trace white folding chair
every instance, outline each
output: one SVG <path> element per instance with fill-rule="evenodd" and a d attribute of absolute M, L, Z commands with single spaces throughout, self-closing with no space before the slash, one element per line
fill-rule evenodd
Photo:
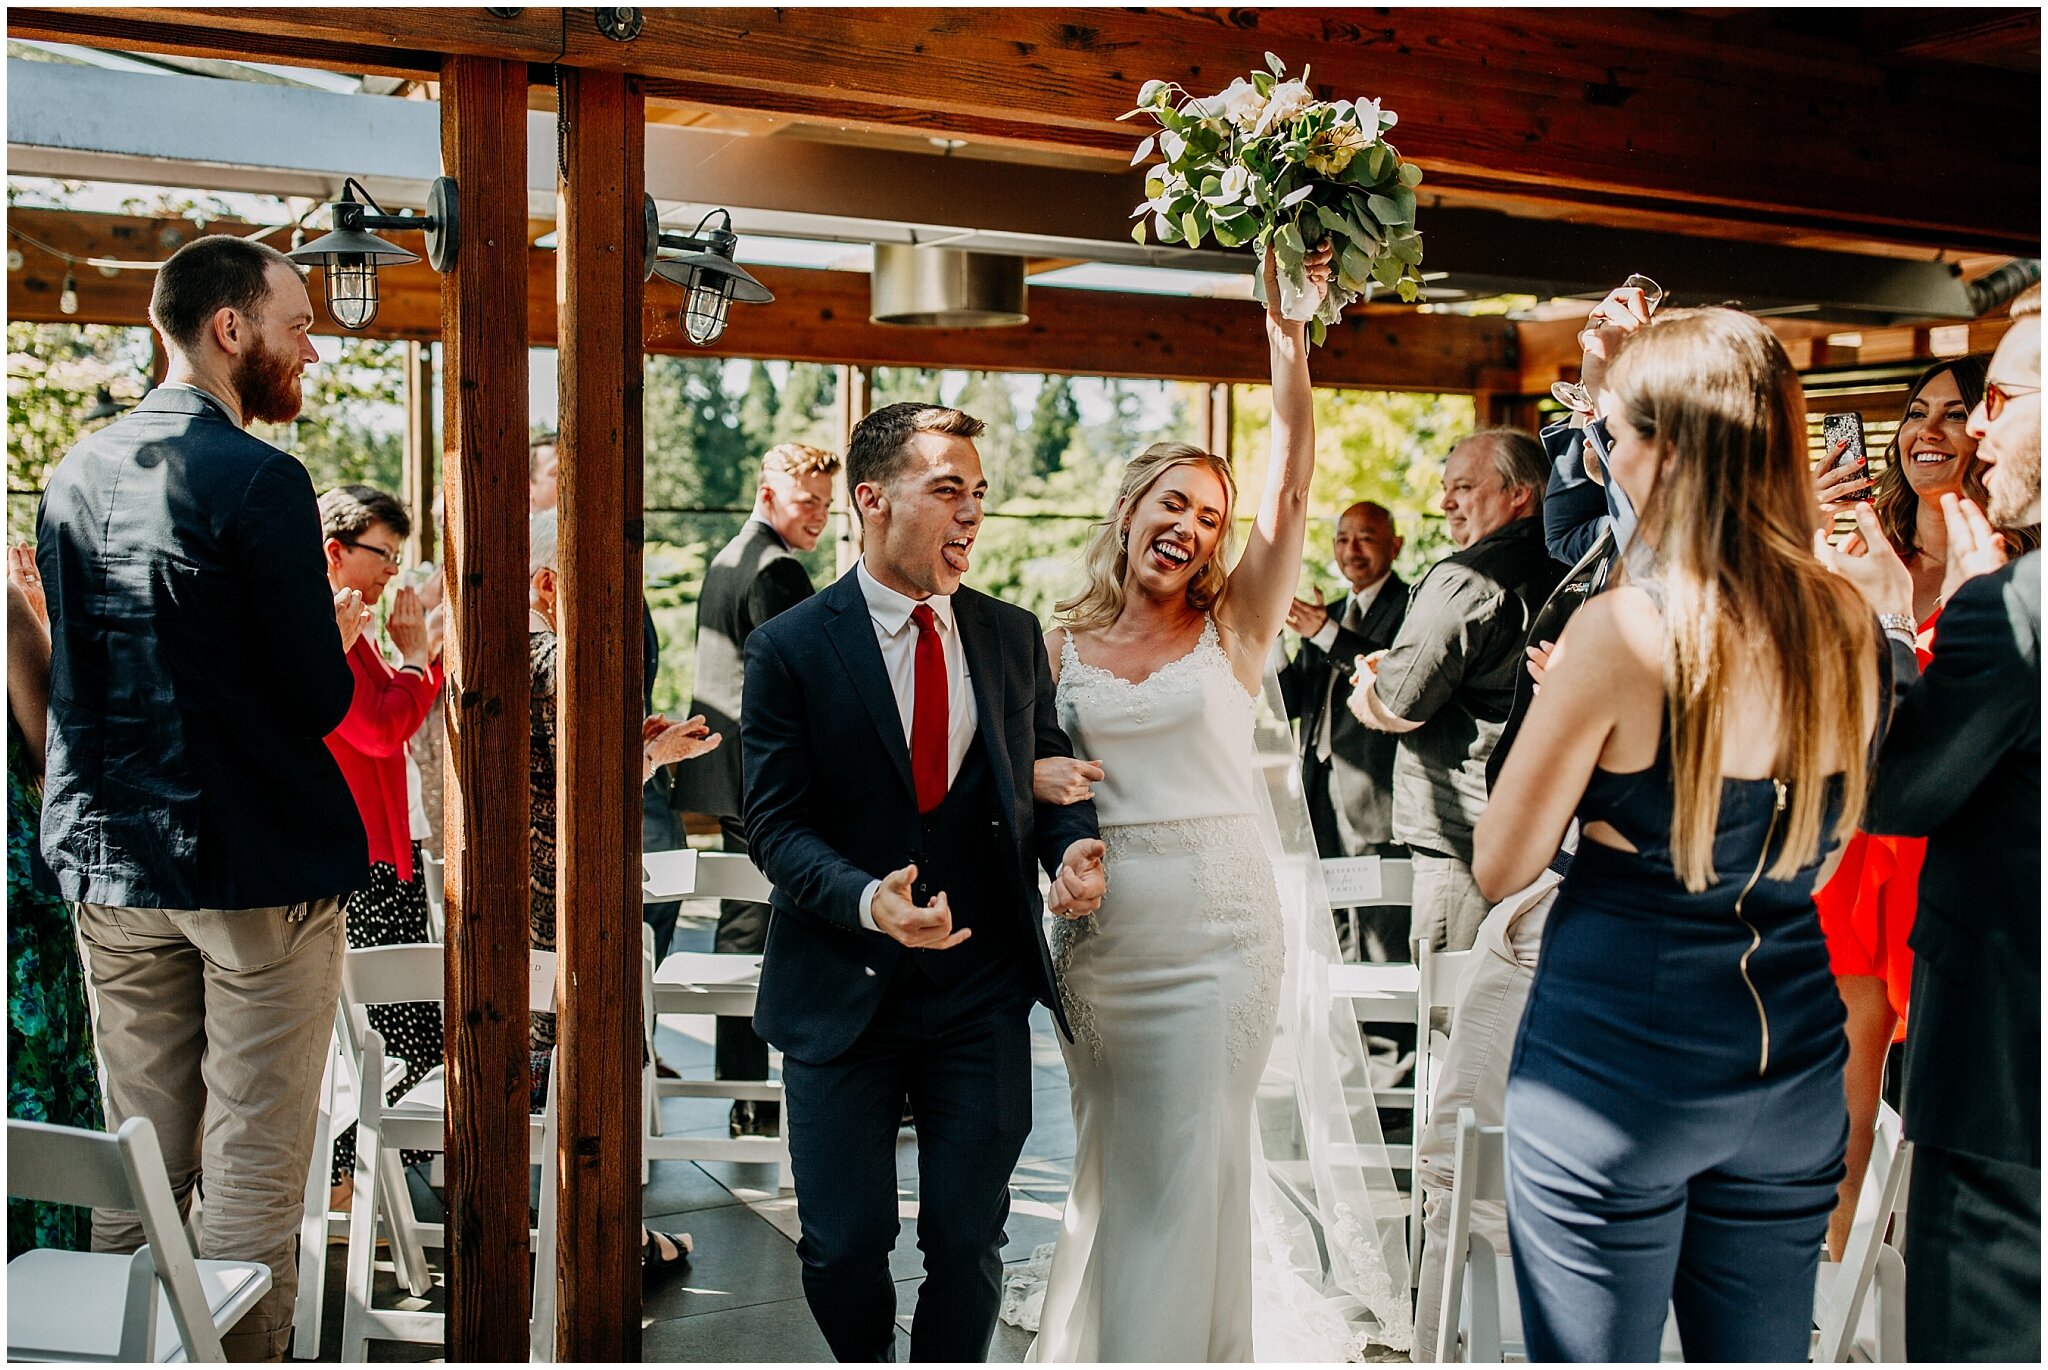
<path fill-rule="evenodd" d="M 293 1355 L 298 1360 L 318 1357 L 324 1322 L 328 1241 L 335 1236 L 347 1236 L 349 1214 L 330 1211 L 330 1180 L 336 1137 L 356 1121 L 354 1061 L 344 1046 L 346 1035 L 339 1004 L 321 1088 L 315 1127 L 315 1142 L 309 1162 L 299 1240 L 299 1282 L 295 1301 Z M 424 1295 L 432 1284 L 409 1201 L 403 1205 L 388 1205 L 379 1216 L 385 1221 L 398 1281 L 414 1296 Z M 392 1151 L 379 1159 L 390 1192 L 403 1187 L 405 1173 L 399 1155 Z M 407 1064 L 400 1058 L 385 1057 L 383 1082 L 386 1095 L 402 1080 Z"/>
<path fill-rule="evenodd" d="M 747 856 L 741 854 L 678 849 L 643 853 L 643 903 L 687 899 L 732 899 L 766 903 L 772 894 L 772 886 Z"/>
<path fill-rule="evenodd" d="M 658 1113 L 661 1099 L 680 1097 L 783 1102 L 784 1093 L 781 1081 L 654 1079 L 650 1068 L 647 1086 L 648 1122 L 643 1138 L 643 1160 L 719 1160 L 776 1165 L 778 1192 L 792 1188 L 788 1143 L 789 1118 L 784 1109 L 781 1135 L 773 1137 L 667 1137 L 660 1133 Z M 643 980 L 651 1060 L 653 1023 L 658 1015 L 733 1017 L 752 1017 L 758 993 L 760 957 L 750 954 L 673 952 Z"/>
<path fill-rule="evenodd" d="M 382 1157 L 408 1149 L 439 1151 L 446 1149 L 445 1068 L 436 1066 L 396 1103 L 387 1105 L 380 1090 L 358 1090 L 355 1195 L 349 1217 L 341 1360 L 364 1360 L 370 1339 L 441 1343 L 445 1338 L 443 1313 L 376 1307 L 373 1298 L 375 1229 L 382 1213 L 411 1214 L 401 1168 L 396 1179 L 388 1177 Z M 364 1009 L 373 1004 L 443 1000 L 445 948 L 438 944 L 412 944 L 353 949 L 344 958 L 341 998 L 342 1020 L 354 1059 L 356 1080 L 384 1078 L 382 1036 L 370 1028 Z M 536 1361 L 553 1359 L 555 1279 L 556 1094 L 560 1081 L 559 1057 L 551 1070 L 544 1112 L 528 1118 L 529 1157 L 542 1169 L 540 1222 L 534 1233 L 535 1273 L 531 1311 L 531 1352 Z M 529 965 L 529 1011 L 552 1012 L 557 968 L 554 952 L 532 952 Z M 445 1232 L 440 1224 L 415 1224 L 420 1239 L 425 1245 L 445 1246 Z"/>
<path fill-rule="evenodd" d="M 34 1122 L 8 1122 L 7 1189 L 9 1197 L 137 1212 L 145 1244 L 131 1256 L 39 1249 L 19 1254 L 8 1265 L 8 1360 L 153 1362 L 225 1360 L 220 1339 L 272 1288 L 272 1272 L 261 1262 L 196 1259 L 179 1215 L 153 1125 L 135 1116 L 112 1135 Z"/>
<path fill-rule="evenodd" d="M 1349 1001 L 1355 1020 L 1363 1025 L 1413 1022 L 1419 985 L 1417 967 L 1411 962 L 1346 962 L 1330 967 L 1329 994 Z M 1413 866 L 1408 858 L 1365 857 L 1324 859 L 1319 863 L 1332 912 L 1365 905 L 1403 905 L 1413 903 Z M 1414 1113 L 1415 1091 L 1412 1085 L 1374 1088 L 1374 1104 L 1380 1108 L 1411 1111 L 1411 1136 L 1420 1123 L 1420 1115 Z M 1383 1148 L 1388 1165 L 1396 1171 L 1412 1171 L 1414 1146 L 1395 1144 Z"/>
<path fill-rule="evenodd" d="M 1897 1248 L 1887 1240 L 1897 1216 L 1902 1212 L 1908 1190 L 1912 1144 L 1904 1139 L 1902 1120 L 1889 1104 L 1880 1103 L 1875 1129 L 1876 1135 L 1851 1231 L 1840 1263 L 1822 1261 L 1816 1282 L 1814 1362 L 1838 1363 L 1854 1361 L 1893 1362 L 1906 1360 L 1904 1337 L 1904 1262 Z"/>
<path fill-rule="evenodd" d="M 1418 976 L 1415 1010 L 1416 1056 L 1413 1078 L 1413 1132 L 1417 1154 L 1433 1111 L 1434 1094 L 1448 1040 L 1447 1032 L 1434 1026 L 1434 1013 L 1440 1011 L 1448 1018 L 1454 1012 L 1472 950 L 1437 953 L 1427 937 L 1412 938 L 1410 948 Z M 1420 1279 L 1424 1207 L 1424 1189 L 1419 1168 L 1411 1176 L 1410 1209 L 1408 1233 L 1411 1288 L 1417 1287 Z"/>

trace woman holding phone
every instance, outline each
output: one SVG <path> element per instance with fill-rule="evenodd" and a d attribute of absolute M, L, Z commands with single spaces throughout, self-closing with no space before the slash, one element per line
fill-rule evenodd
<path fill-rule="evenodd" d="M 1509 1079 L 1506 1107 L 1510 1238 L 1530 1360 L 1654 1360 L 1673 1304 L 1688 1360 L 1801 1360 L 1808 1350 L 1814 1276 L 1846 1149 L 1842 1017 L 1811 895 L 1860 813 L 1880 707 L 1881 643 L 1868 608 L 1812 554 L 1817 519 L 1805 454 L 1805 407 L 1797 371 L 1762 322 L 1729 309 L 1663 310 L 1627 337 L 1605 379 L 1606 467 L 1640 517 L 1614 584 L 1572 616 L 1475 834 L 1474 876 L 1489 899 L 1523 888 L 1548 864 L 1574 815 L 1583 837 L 1550 916 Z"/>

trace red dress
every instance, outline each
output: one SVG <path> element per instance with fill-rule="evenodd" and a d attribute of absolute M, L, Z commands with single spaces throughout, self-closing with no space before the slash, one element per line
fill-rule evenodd
<path fill-rule="evenodd" d="M 1893 1040 L 1904 1040 L 1913 964 L 1908 942 L 1916 914 L 1918 887 L 1926 850 L 1926 838 L 1871 835 L 1860 830 L 1852 835 L 1835 875 L 1813 895 L 1830 955 L 1831 969 L 1836 976 L 1875 976 L 1885 982 L 1888 1000 L 1898 1017 Z M 1931 659 L 1933 630 L 1940 613 L 1939 606 L 1920 627 L 1916 653 L 1923 671 Z"/>

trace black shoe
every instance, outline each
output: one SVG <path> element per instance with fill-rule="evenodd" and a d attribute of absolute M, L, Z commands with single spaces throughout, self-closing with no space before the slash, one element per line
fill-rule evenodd
<path fill-rule="evenodd" d="M 734 1102 L 729 1117 L 729 1134 L 732 1138 L 753 1137 L 777 1137 L 780 1133 L 780 1105 L 771 1101 L 742 1100 Z"/>
<path fill-rule="evenodd" d="M 660 1279 L 689 1269 L 693 1242 L 689 1234 L 666 1234 L 643 1229 L 643 1283 L 653 1283 Z"/>

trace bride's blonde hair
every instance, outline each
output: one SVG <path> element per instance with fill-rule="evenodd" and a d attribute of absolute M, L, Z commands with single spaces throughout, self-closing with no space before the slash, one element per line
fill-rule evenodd
<path fill-rule="evenodd" d="M 1210 560 L 1189 580 L 1186 593 L 1188 606 L 1199 612 L 1212 611 L 1221 603 L 1227 587 L 1227 561 L 1234 534 L 1233 514 L 1237 493 L 1234 476 L 1226 460 L 1190 443 L 1155 443 L 1127 464 L 1111 515 L 1096 526 L 1083 552 L 1084 586 L 1078 594 L 1055 605 L 1054 621 L 1071 632 L 1105 628 L 1116 621 L 1125 603 L 1124 582 L 1129 566 L 1128 525 L 1136 506 L 1162 476 L 1178 466 L 1200 466 L 1214 473 L 1225 489 L 1222 533 Z"/>

